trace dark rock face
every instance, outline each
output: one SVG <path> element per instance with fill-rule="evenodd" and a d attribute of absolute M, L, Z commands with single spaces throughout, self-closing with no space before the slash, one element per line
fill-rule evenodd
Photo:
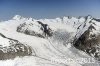
<path fill-rule="evenodd" d="M 78 49 L 79 49 L 87 53 L 91 56 L 95 57 L 96 59 L 100 59 L 100 46 L 99 48 L 100 44 L 99 46 L 100 40 L 100 35 L 90 34 L 90 33 L 93 29 L 96 30 L 94 26 L 91 25 L 88 29 L 89 30 L 87 30 L 74 42 L 74 46 Z"/>
<path fill-rule="evenodd" d="M 8 38 L 2 34 L 0 32 L 0 36 L 4 38 L 9 40 L 9 46 L 4 46 L 4 48 L 1 44 L 0 47 L 0 60 L 13 59 L 14 59 L 14 58 L 19 56 L 20 57 L 32 55 L 32 50 L 30 46 L 26 45 L 23 44 L 16 40 L 9 38 Z"/>
<path fill-rule="evenodd" d="M 100 19 L 93 18 L 93 20 L 100 22 Z"/>
<path fill-rule="evenodd" d="M 28 46 L 26 46 L 22 44 L 14 44 L 16 45 L 12 45 L 7 47 L 0 47 L 0 60 L 13 59 L 14 59 L 14 58 L 19 56 L 20 57 L 32 55 L 32 49 Z"/>
<path fill-rule="evenodd" d="M 48 36 L 52 36 L 53 32 L 52 34 L 52 31 L 47 24 L 43 24 L 42 22 L 38 21 L 36 21 L 40 24 L 41 24 L 42 28 L 41 28 L 45 34 L 45 37 L 47 35 Z"/>

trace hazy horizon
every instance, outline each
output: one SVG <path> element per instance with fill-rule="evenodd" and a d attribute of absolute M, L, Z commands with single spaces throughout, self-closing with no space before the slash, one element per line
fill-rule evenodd
<path fill-rule="evenodd" d="M 78 17 L 79 16 L 83 16 L 92 15 L 93 17 L 100 18 L 100 0 L 0 0 L 0 20 L 6 20 L 10 19 L 15 15 L 20 15 L 26 17 L 30 17 L 38 19 L 43 18 L 53 18 L 65 16 L 74 16 Z"/>

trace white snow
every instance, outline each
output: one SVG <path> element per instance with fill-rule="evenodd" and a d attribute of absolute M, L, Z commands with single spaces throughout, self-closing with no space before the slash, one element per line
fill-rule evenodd
<path fill-rule="evenodd" d="M 34 36 L 26 35 L 22 33 L 18 33 L 16 30 L 19 25 L 25 23 L 30 25 L 26 26 L 27 29 L 27 26 L 30 30 L 34 30 L 36 32 L 42 33 L 42 31 L 40 29 L 41 26 L 36 22 L 37 20 L 30 18 L 29 19 L 27 18 L 22 17 L 18 15 L 16 16 L 11 20 L 10 20 L 3 22 L 0 23 L 0 33 L 1 33 L 10 38 L 15 39 L 24 44 L 26 44 L 32 47 L 32 49 L 36 52 L 32 54 L 34 55 L 36 54 L 37 56 L 22 57 L 18 57 L 12 60 L 8 60 L 2 61 L 1 59 L 0 64 L 0 66 L 68 66 L 66 65 L 71 66 L 81 66 L 86 64 L 82 63 L 82 64 L 77 62 L 69 63 L 55 63 L 57 62 L 52 63 L 50 60 L 54 57 L 59 58 L 64 58 L 64 57 L 73 59 L 74 60 L 78 58 L 92 58 L 83 52 L 75 48 L 71 45 L 69 44 L 71 43 L 66 44 L 66 46 L 62 45 L 64 44 L 58 40 L 54 40 L 54 38 L 42 38 Z M 70 39 L 72 39 L 73 35 L 74 37 L 77 31 L 78 25 L 79 27 L 82 23 L 82 27 L 81 25 L 79 32 L 81 29 L 83 32 L 88 28 L 89 23 L 87 22 L 86 26 L 83 31 L 84 18 L 78 19 L 74 17 L 73 17 L 70 19 L 67 18 L 69 17 L 64 17 L 63 19 L 59 18 L 53 19 L 41 19 L 39 20 L 45 24 L 48 24 L 49 26 L 53 31 L 62 30 L 71 34 L 71 38 L 67 38 Z M 8 41 L 10 41 L 1 37 L 0 38 L 0 44 L 4 46 L 9 46 Z M 78 32 L 78 34 L 82 34 L 83 33 Z M 30 24 L 35 24 L 31 26 L 33 27 L 31 27 Z M 57 37 L 59 37 L 58 35 Z M 62 38 L 61 36 L 60 38 Z"/>
<path fill-rule="evenodd" d="M 0 36 L 0 45 L 3 47 L 11 45 L 9 44 L 9 40 Z"/>

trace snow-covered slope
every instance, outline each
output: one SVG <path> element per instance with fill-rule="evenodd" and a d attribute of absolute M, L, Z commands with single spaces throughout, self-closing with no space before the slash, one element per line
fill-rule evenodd
<path fill-rule="evenodd" d="M 93 61 L 97 61 L 92 57 L 88 54 L 82 50 L 82 51 L 80 50 L 81 46 L 80 47 L 80 48 L 75 46 L 77 43 L 79 39 L 87 30 L 91 29 L 90 27 L 91 25 L 95 27 L 95 29 L 89 32 L 92 34 L 99 35 L 99 28 L 100 22 L 99 24 L 98 20 L 97 20 L 90 16 L 82 17 L 78 18 L 72 17 L 71 18 L 67 17 L 51 19 L 39 19 L 39 20 L 31 18 L 25 18 L 21 16 L 17 15 L 10 20 L 2 22 L 0 22 L 0 33 L 9 38 L 17 40 L 17 41 L 26 46 L 27 45 L 31 47 L 32 52 L 31 56 L 26 56 L 20 57 L 18 56 L 12 60 L 10 59 L 9 59 L 5 61 L 1 60 L 0 63 L 0 64 L 3 63 L 2 66 L 7 66 L 6 62 L 11 64 L 8 65 L 11 66 L 90 66 L 94 64 L 94 66 L 96 66 L 96 63 L 98 63 Z M 0 39 L 0 44 L 5 47 L 6 45 L 8 48 L 9 44 L 9 39 L 6 39 L 2 37 Z M 83 58 L 92 58 L 93 63 L 86 63 L 83 61 L 80 60 Z M 70 59 L 74 61 L 73 63 L 72 61 L 66 62 L 59 62 L 59 59 L 66 60 Z M 75 61 L 79 59 L 80 59 L 79 61 L 75 62 Z"/>

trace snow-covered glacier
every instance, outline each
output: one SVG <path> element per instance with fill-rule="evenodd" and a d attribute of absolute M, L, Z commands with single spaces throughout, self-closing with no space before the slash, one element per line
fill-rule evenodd
<path fill-rule="evenodd" d="M 100 33 L 100 19 L 93 18 L 93 17 L 89 15 L 87 16 L 81 17 L 75 18 L 77 17 L 67 17 L 51 19 L 42 19 L 26 18 L 19 15 L 16 15 L 11 19 L 7 21 L 1 21 L 0 24 L 0 66 L 100 66 L 99 64 L 100 56 L 100 47 L 99 42 L 100 44 L 100 37 L 99 39 Z"/>

